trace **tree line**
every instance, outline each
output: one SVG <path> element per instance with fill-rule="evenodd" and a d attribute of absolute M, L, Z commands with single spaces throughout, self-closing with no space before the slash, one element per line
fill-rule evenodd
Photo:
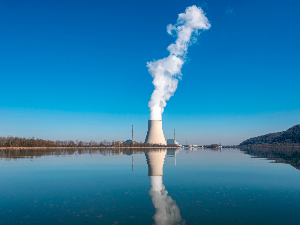
<path fill-rule="evenodd" d="M 163 147 L 165 145 L 153 144 L 146 143 L 140 142 L 133 142 L 111 141 L 111 142 L 106 140 L 99 142 L 98 142 L 91 140 L 90 142 L 86 142 L 75 140 L 77 141 L 70 140 L 66 140 L 62 141 L 58 140 L 54 141 L 50 140 L 45 140 L 37 138 L 37 139 L 33 137 L 31 138 L 26 138 L 14 137 L 11 136 L 7 137 L 0 137 L 0 147 L 158 147 L 162 146 Z M 172 143 L 169 147 L 174 147 Z"/>

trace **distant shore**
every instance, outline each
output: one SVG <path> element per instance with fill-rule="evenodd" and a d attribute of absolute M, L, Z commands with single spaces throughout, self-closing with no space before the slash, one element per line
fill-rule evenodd
<path fill-rule="evenodd" d="M 0 150 L 18 150 L 35 149 L 104 149 L 130 149 L 128 148 L 137 149 L 147 149 L 151 148 L 153 149 L 170 148 L 182 148 L 180 147 L 171 147 L 167 146 L 155 147 L 123 147 L 111 146 L 108 146 L 104 147 L 0 147 Z"/>
<path fill-rule="evenodd" d="M 296 146 L 296 144 L 292 145 L 274 145 L 262 144 L 259 144 L 255 145 L 241 145 L 237 148 L 245 149 L 258 148 L 269 148 L 267 149 L 274 148 L 300 148 L 300 145 L 297 144 Z"/>

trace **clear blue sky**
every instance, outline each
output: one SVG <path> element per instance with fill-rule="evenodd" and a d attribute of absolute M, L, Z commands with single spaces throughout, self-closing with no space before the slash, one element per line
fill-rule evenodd
<path fill-rule="evenodd" d="M 2 0 L 0 4 L 0 81 L 1 89 L 0 112 L 0 136 L 34 137 L 54 140 L 77 139 L 86 141 L 117 140 L 125 140 L 131 138 L 131 124 L 135 125 L 135 141 L 144 141 L 146 134 L 149 115 L 148 103 L 153 90 L 152 79 L 146 68 L 146 62 L 168 56 L 167 46 L 176 40 L 166 32 L 166 25 L 175 23 L 179 13 L 183 13 L 186 7 L 196 5 L 202 7 L 212 26 L 210 30 L 201 33 L 196 44 L 190 47 L 187 55 L 188 59 L 182 70 L 183 76 L 174 95 L 167 103 L 163 117 L 163 127 L 166 138 L 172 138 L 175 127 L 179 143 L 207 144 L 214 143 L 237 144 L 247 138 L 271 132 L 286 130 L 300 121 L 300 15 L 300 2 L 295 0 L 280 1 L 276 0 L 228 0 L 184 1 L 169 0 L 139 1 L 16 1 Z"/>

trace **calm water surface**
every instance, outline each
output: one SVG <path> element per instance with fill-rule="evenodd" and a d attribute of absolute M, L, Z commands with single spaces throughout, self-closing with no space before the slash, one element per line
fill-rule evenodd
<path fill-rule="evenodd" d="M 300 224 L 300 190 L 299 151 L 262 149 L 242 151 L 237 149 L 210 150 L 206 149 L 190 150 L 179 149 L 157 150 L 133 150 L 86 149 L 82 150 L 22 150 L 0 151 L 0 224 L 153 224 Z"/>

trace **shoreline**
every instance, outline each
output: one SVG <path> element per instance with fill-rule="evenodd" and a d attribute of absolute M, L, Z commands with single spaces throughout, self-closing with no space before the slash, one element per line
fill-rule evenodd
<path fill-rule="evenodd" d="M 165 146 L 157 147 L 123 147 L 109 146 L 107 147 L 0 147 L 0 150 L 16 150 L 39 149 L 74 149 L 130 149 L 128 148 L 137 149 L 147 149 L 151 148 L 155 149 L 168 148 L 181 148 L 179 147 L 169 147 Z"/>

